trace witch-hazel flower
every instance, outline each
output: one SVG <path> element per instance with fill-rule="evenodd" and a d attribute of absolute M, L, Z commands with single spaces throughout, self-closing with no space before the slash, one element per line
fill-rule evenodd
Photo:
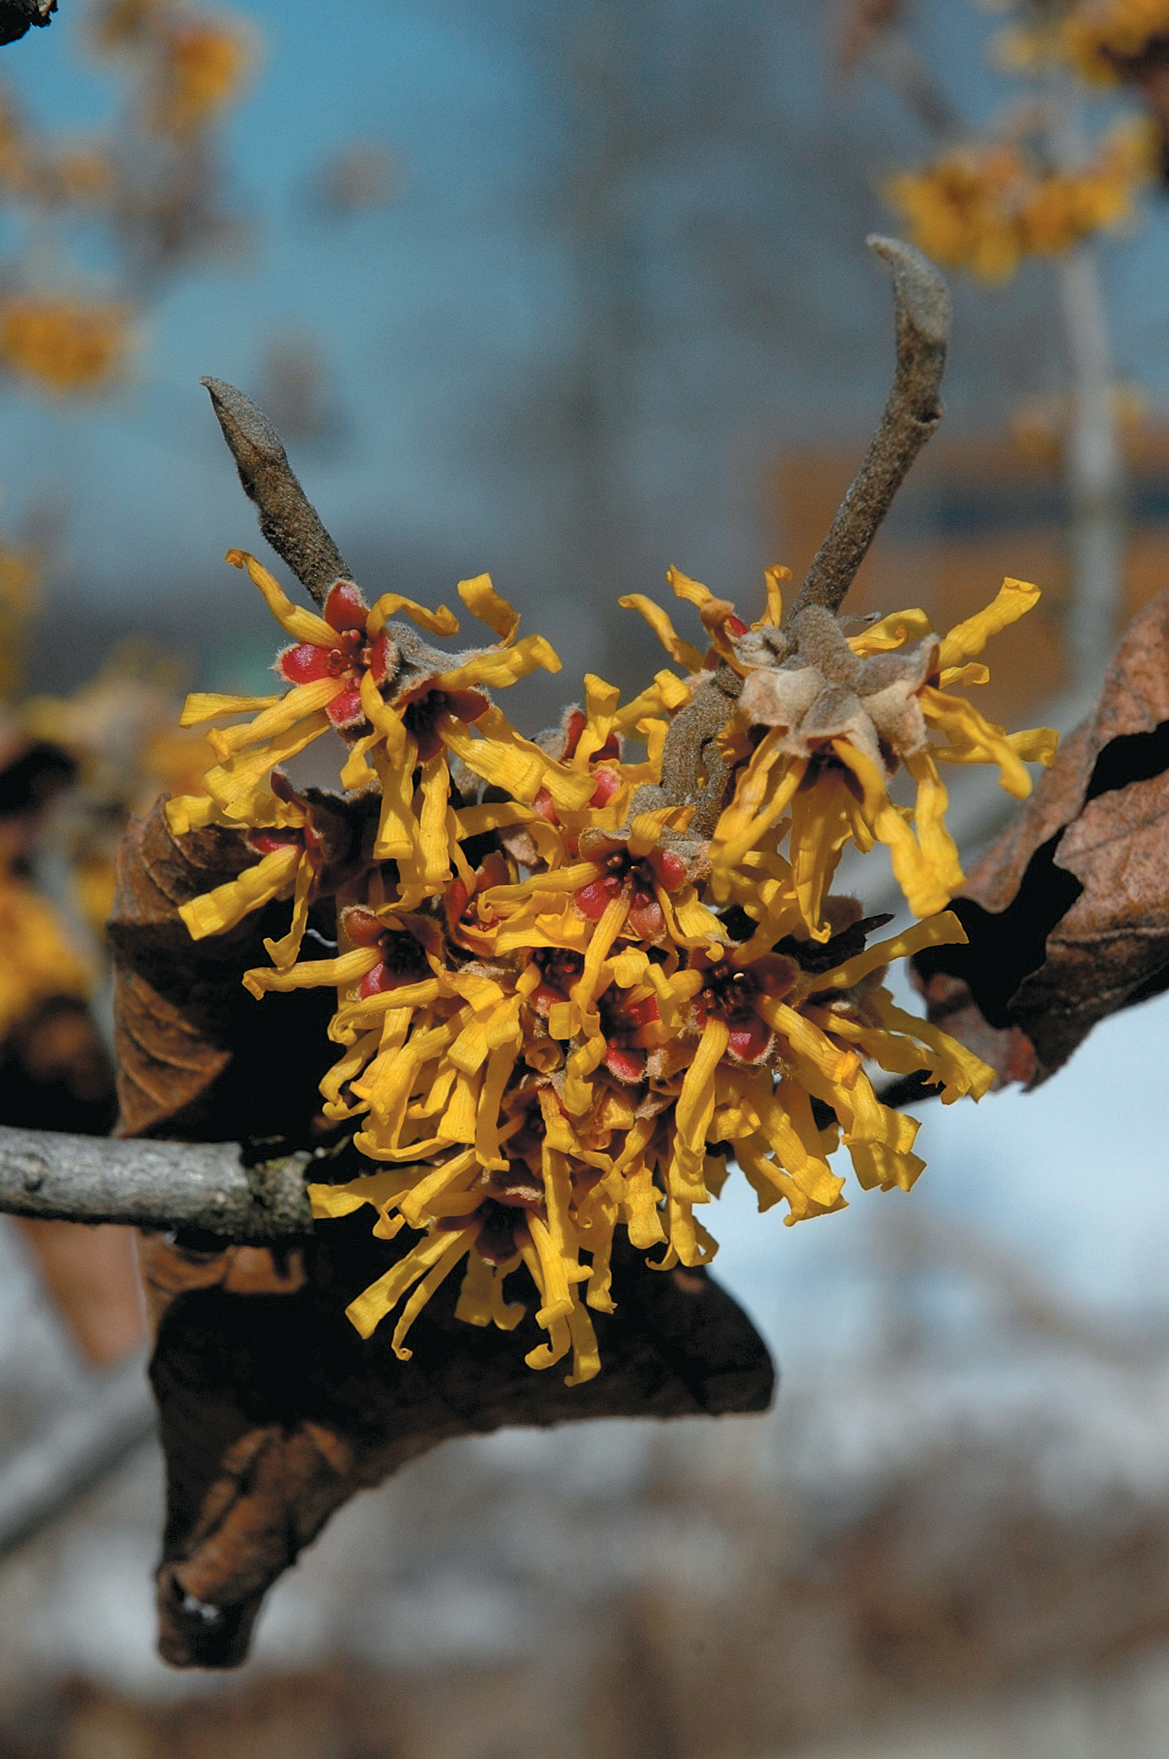
<path fill-rule="evenodd" d="M 227 560 L 247 571 L 282 627 L 296 639 L 277 658 L 276 671 L 290 687 L 283 695 L 249 698 L 199 693 L 188 698 L 181 724 L 191 726 L 233 714 L 254 713 L 254 718 L 207 734 L 220 762 L 203 777 L 203 795 L 181 797 L 168 803 L 168 821 L 177 834 L 214 822 L 258 825 L 269 806 L 271 773 L 333 727 L 351 747 L 340 778 L 345 789 L 381 788 L 381 810 L 372 858 L 397 861 L 411 902 L 442 889 L 450 877 L 447 818 L 452 754 L 478 777 L 522 801 L 533 801 L 541 788 L 568 809 L 584 804 L 592 789 L 587 777 L 569 773 L 538 746 L 518 735 L 491 701 L 487 691 L 513 683 L 539 667 L 555 672 L 561 663 L 543 636 L 515 639 L 520 616 L 495 592 L 487 575 L 458 584 L 463 601 L 499 638 L 490 646 L 451 656 L 433 649 L 405 624 L 390 620 L 402 611 L 430 634 L 453 635 L 460 625 L 445 606 L 431 612 L 399 593 L 385 594 L 370 610 L 354 583 L 338 579 L 325 594 L 322 616 L 292 604 L 269 572 L 249 554 L 231 550 Z"/>
<path fill-rule="evenodd" d="M 964 881 L 957 850 L 944 821 L 948 796 L 938 770 L 939 762 L 995 764 L 1004 790 L 1020 800 L 1031 792 L 1025 762 L 1051 763 L 1056 749 L 1055 732 L 1041 728 L 1009 735 L 948 687 L 985 683 L 990 672 L 975 660 L 991 636 L 1030 610 L 1040 597 L 1037 587 L 1009 578 L 989 607 L 939 638 L 920 609 L 896 613 L 847 639 L 836 617 L 824 607 L 808 606 L 772 644 L 773 665 L 747 665 L 737 712 L 723 740 L 729 758 L 761 732 L 711 841 L 712 891 L 723 902 L 735 896 L 733 872 L 769 829 L 790 822 L 789 850 L 794 887 L 807 932 L 818 940 L 829 938 L 822 906 L 844 846 L 852 840 L 863 852 L 880 840 L 890 851 L 894 873 L 914 914 L 924 917 L 940 912 Z M 888 790 L 893 775 L 903 765 L 916 788 L 912 806 L 897 805 Z M 756 658 L 763 643 L 738 643 L 739 658 Z"/>

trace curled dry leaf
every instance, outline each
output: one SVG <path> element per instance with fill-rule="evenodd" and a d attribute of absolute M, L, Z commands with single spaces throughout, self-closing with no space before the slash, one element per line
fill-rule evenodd
<path fill-rule="evenodd" d="M 614 1253 L 615 1314 L 594 1316 L 606 1371 L 583 1386 L 567 1387 L 561 1369 L 534 1375 L 523 1356 L 541 1342 L 529 1288 L 526 1316 L 512 1333 L 478 1329 L 454 1318 L 458 1277 L 436 1295 L 414 1325 L 409 1362 L 394 1357 L 387 1327 L 362 1341 L 343 1308 L 416 1240 L 377 1241 L 356 1217 L 332 1222 L 283 1253 L 186 1237 L 147 1240 L 142 1256 L 157 1335 L 152 1369 L 168 1473 L 167 1523 L 158 1582 L 161 1653 L 177 1666 L 225 1667 L 243 1661 L 263 1594 L 343 1501 L 443 1439 L 519 1423 L 542 1425 L 597 1416 L 718 1414 L 766 1409 L 775 1384 L 767 1348 L 739 1307 L 700 1271 L 653 1271 L 629 1248 Z M 262 938 L 285 930 L 290 906 L 275 903 L 227 933 L 192 942 L 178 906 L 235 876 L 255 858 L 237 832 L 219 829 L 174 837 L 160 807 L 130 830 L 123 847 L 113 921 L 122 1134 L 212 1140 L 277 1138 L 291 1149 L 313 1142 L 331 995 L 319 990 L 255 1001 L 241 987 L 242 970 L 263 961 Z M 326 904 L 316 918 L 320 933 L 332 933 Z M 526 1273 L 519 1273 L 513 1299 L 523 1301 Z"/>
<path fill-rule="evenodd" d="M 115 957 L 115 1026 L 121 1135 L 223 1141 L 280 1134 L 304 1142 L 319 1102 L 316 1087 L 329 1053 L 325 1035 L 331 1004 L 327 991 L 269 998 L 261 1014 L 240 983 L 243 969 L 267 962 L 262 940 L 287 928 L 288 906 L 276 903 L 247 917 L 237 928 L 195 943 L 177 912 L 181 904 L 232 880 L 258 859 L 238 830 L 216 827 L 175 837 L 160 801 L 145 819 L 132 822 L 119 852 L 117 889 L 109 929 Z M 333 934 L 332 904 L 312 919 L 327 934 Z"/>
<path fill-rule="evenodd" d="M 385 1327 L 363 1342 L 344 1316 L 344 1306 L 409 1245 L 374 1241 L 361 1217 L 336 1221 L 282 1266 L 257 1248 L 188 1257 L 186 1283 L 172 1248 L 148 1259 L 151 1279 L 169 1284 L 152 1371 L 168 1465 L 168 1520 L 158 1587 L 161 1654 L 177 1666 L 231 1667 L 245 1659 L 252 1626 L 265 1592 L 341 1503 L 441 1441 L 515 1424 L 542 1425 L 595 1417 L 708 1415 L 764 1410 L 773 1394 L 774 1372 L 763 1341 L 731 1298 L 700 1271 L 656 1272 L 627 1246 L 614 1250 L 614 1316 L 594 1316 L 606 1369 L 595 1380 L 569 1388 L 559 1368 L 534 1375 L 523 1356 L 543 1339 L 533 1317 L 534 1298 L 514 1333 L 476 1329 L 454 1318 L 458 1279 L 453 1277 L 424 1309 L 411 1332 L 411 1360 L 396 1359 Z"/>
<path fill-rule="evenodd" d="M 1113 659 L 1094 712 L 1070 736 L 1024 811 L 978 863 L 953 907 L 967 932 L 967 946 L 929 950 L 914 962 L 933 1019 L 999 1068 L 1001 1080 L 1038 1084 L 1062 1066 L 1096 1023 L 1169 987 L 1169 588 L 1134 619 Z"/>

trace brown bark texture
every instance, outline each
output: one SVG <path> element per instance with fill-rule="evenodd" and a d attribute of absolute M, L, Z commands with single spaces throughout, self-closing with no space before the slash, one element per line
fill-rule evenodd
<path fill-rule="evenodd" d="M 1021 814 L 979 861 L 953 906 L 969 936 L 967 946 L 930 949 L 914 965 L 933 1019 L 997 1067 L 1001 1080 L 1039 1084 L 1063 1065 L 1097 1022 L 1169 988 L 1169 588 L 1140 613 L 1121 639 L 1093 713 L 1064 741 L 1057 758 Z"/>

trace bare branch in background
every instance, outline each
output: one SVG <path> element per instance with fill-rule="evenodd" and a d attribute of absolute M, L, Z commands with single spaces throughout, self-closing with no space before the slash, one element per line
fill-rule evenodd
<path fill-rule="evenodd" d="M 43 27 L 49 24 L 51 15 L 57 10 L 57 0 L 0 0 L 0 46 L 20 39 L 34 26 Z"/>
<path fill-rule="evenodd" d="M 261 532 L 320 606 L 330 585 L 339 578 L 352 578 L 351 571 L 298 482 L 278 434 L 258 406 L 240 390 L 216 378 L 203 378 L 224 436 L 236 462 L 242 487 L 257 507 Z"/>
<path fill-rule="evenodd" d="M 841 70 L 851 75 L 863 61 L 899 95 L 906 106 L 928 132 L 943 135 L 956 133 L 961 121 L 905 28 L 903 0 L 854 0 L 845 15 L 838 51 Z"/>
<path fill-rule="evenodd" d="M 116 1140 L 0 1127 L 0 1211 L 28 1217 L 95 1223 L 122 1223 L 155 1230 L 193 1229 L 238 1243 L 270 1242 L 313 1232 L 313 1222 L 304 1186 L 309 1157 L 299 1153 L 258 1167 L 244 1168 L 237 1143 L 185 1143 L 148 1140 Z"/>
<path fill-rule="evenodd" d="M 892 271 L 897 317 L 897 371 L 878 431 L 792 606 L 788 623 L 811 604 L 837 612 L 914 459 L 941 421 L 940 386 L 945 367 L 951 308 L 949 292 L 943 276 L 919 251 L 901 241 L 871 235 L 867 242 Z"/>
<path fill-rule="evenodd" d="M 83 1389 L 56 1409 L 46 1427 L 33 1435 L 0 1463 L 0 1559 L 5 1559 L 62 1516 L 157 1431 L 157 1416 L 141 1354 L 136 1354 L 111 1373 L 89 1377 Z"/>

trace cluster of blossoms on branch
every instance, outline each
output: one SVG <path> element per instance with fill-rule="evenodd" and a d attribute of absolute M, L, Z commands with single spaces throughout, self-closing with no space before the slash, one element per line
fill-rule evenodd
<path fill-rule="evenodd" d="M 1169 0 L 1073 0 L 1072 4 L 1046 9 L 1046 14 L 1004 31 L 999 39 L 1002 59 L 1025 70 L 1052 63 L 1063 64 L 1094 84 L 1111 85 L 1128 76 L 1134 64 L 1164 48 L 1169 37 Z"/>
<path fill-rule="evenodd" d="M 1100 141 L 1092 157 L 1073 170 L 1054 168 L 1023 142 L 990 140 L 956 146 L 925 167 L 896 174 L 886 181 L 883 193 L 891 208 L 904 218 L 911 236 L 921 250 L 949 266 L 966 269 L 988 283 L 1009 281 L 1028 255 L 1057 256 L 1098 231 L 1118 227 L 1133 220 L 1137 195 L 1157 174 L 1158 138 L 1154 124 L 1140 118 L 1117 123 Z"/>
<path fill-rule="evenodd" d="M 292 899 L 291 927 L 244 980 L 251 993 L 335 987 L 334 1063 L 322 1082 L 324 1116 L 377 1168 L 346 1184 L 309 1187 L 322 1219 L 373 1206 L 377 1237 L 418 1236 L 347 1310 L 363 1336 L 396 1310 L 393 1349 L 406 1358 L 409 1327 L 444 1278 L 464 1266 L 456 1315 L 473 1324 L 514 1328 L 534 1290 L 544 1342 L 525 1358 L 534 1369 L 572 1357 L 570 1385 L 600 1368 L 592 1313 L 613 1311 L 609 1256 L 618 1229 L 659 1267 L 706 1265 L 716 1246 L 699 1217 L 737 1164 L 766 1208 L 783 1201 L 789 1223 L 843 1208 L 844 1179 L 829 1163 L 841 1143 L 862 1186 L 909 1189 L 920 1171 L 914 1120 L 880 1103 L 868 1068 L 926 1076 L 946 1101 L 987 1091 L 993 1072 L 938 1029 L 900 1009 L 881 980 L 888 964 L 926 946 L 965 938 L 946 904 L 963 877 L 946 824 L 940 762 L 993 763 L 1012 795 L 1028 794 L 1027 762 L 1052 760 L 1054 734 L 1005 734 L 955 689 L 986 681 L 985 641 L 1036 603 L 1036 588 L 1010 580 L 988 608 L 940 639 L 920 610 L 886 617 L 854 632 L 817 604 L 783 621 L 781 568 L 769 571 L 765 612 L 750 626 L 702 585 L 671 570 L 674 593 L 698 612 L 704 646 L 683 639 L 662 607 L 637 594 L 622 602 L 648 619 L 673 661 L 630 703 L 596 675 L 557 728 L 529 741 L 510 725 L 491 693 L 559 660 L 540 635 L 517 639 L 519 617 L 484 576 L 459 583 L 459 596 L 494 639 L 451 656 L 428 642 L 458 633 L 456 617 L 389 593 L 369 609 L 353 582 L 337 579 L 316 614 L 294 606 L 255 558 L 233 551 L 292 640 L 275 664 L 286 691 L 264 698 L 193 695 L 182 721 L 209 728 L 217 761 L 196 792 L 168 803 L 176 835 L 214 824 L 240 827 L 259 859 L 239 877 L 183 907 L 193 937 L 221 934 L 271 899 Z M 842 852 L 885 844 L 917 924 L 869 945 L 889 916 L 864 919 L 856 899 L 830 895 Z M 349 747 L 339 781 L 364 828 L 354 842 L 335 797 L 297 793 L 279 766 L 333 727 Z M 301 958 L 310 906 L 335 900 L 337 956 Z M 913 797 L 902 804 L 890 790 L 896 771 L 907 772 Z"/>

